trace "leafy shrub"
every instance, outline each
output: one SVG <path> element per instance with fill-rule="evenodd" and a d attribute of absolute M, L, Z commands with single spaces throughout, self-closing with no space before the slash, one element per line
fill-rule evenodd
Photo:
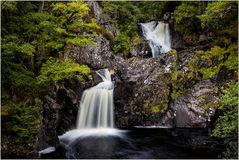
<path fill-rule="evenodd" d="M 67 59 L 63 61 L 57 60 L 59 59 L 50 58 L 46 63 L 42 65 L 42 67 L 40 71 L 40 75 L 37 78 L 37 84 L 45 86 L 50 86 L 56 82 L 63 79 L 68 78 L 77 78 L 81 81 L 84 82 L 82 81 L 92 78 L 89 76 L 90 70 L 90 69 L 88 66 L 79 64 L 74 62 L 73 60 Z"/>
<path fill-rule="evenodd" d="M 41 100 L 37 98 L 33 99 L 29 99 L 24 102 L 18 103 L 11 103 L 12 107 L 11 107 L 9 116 L 8 121 L 4 121 L 3 124 L 7 123 L 8 126 L 4 125 L 2 126 L 8 127 L 8 129 L 4 128 L 4 130 L 10 130 L 8 134 L 12 135 L 12 142 L 14 145 L 12 146 L 12 150 L 11 152 L 17 156 L 21 155 L 21 154 L 33 149 L 33 146 L 36 140 L 36 137 L 39 131 L 40 120 L 39 115 L 39 110 L 42 105 L 43 104 Z"/>
<path fill-rule="evenodd" d="M 237 150 L 238 144 L 238 83 L 236 82 L 231 82 L 226 89 L 223 89 L 222 92 L 223 93 L 220 99 L 220 105 L 219 109 L 221 109 L 224 113 L 223 115 L 218 118 L 217 123 L 214 130 L 212 135 L 218 137 L 226 138 L 225 142 L 227 146 L 226 150 L 222 153 L 221 157 L 228 159 L 237 159 L 238 157 L 238 148 Z"/>
<path fill-rule="evenodd" d="M 198 33 L 201 29 L 200 19 L 198 17 L 205 7 L 203 3 L 191 2 L 182 2 L 182 4 L 176 7 L 173 14 L 175 18 L 175 29 L 183 34 L 184 39 L 188 40 L 192 40 L 195 41 L 197 37 L 195 37 L 195 33 Z"/>
<path fill-rule="evenodd" d="M 116 54 L 119 53 L 124 53 L 125 56 L 127 56 L 129 52 L 130 42 L 130 36 L 129 38 L 126 34 L 122 33 L 124 34 L 120 34 L 116 36 L 113 40 L 113 50 Z"/>

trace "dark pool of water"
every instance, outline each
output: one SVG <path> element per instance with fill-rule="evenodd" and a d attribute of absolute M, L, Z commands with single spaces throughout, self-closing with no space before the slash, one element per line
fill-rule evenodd
<path fill-rule="evenodd" d="M 208 129 L 176 129 L 154 128 L 132 128 L 127 130 L 124 137 L 111 136 L 103 137 L 90 137 L 80 138 L 74 141 L 71 145 L 67 147 L 64 154 L 58 152 L 64 152 L 59 150 L 49 155 L 44 155 L 44 158 L 73 158 L 80 159 L 78 158 L 93 159 L 118 159 L 122 158 L 127 159 L 159 159 L 163 158 L 164 159 L 168 158 L 172 159 L 176 158 L 199 159 L 214 159 L 218 158 L 218 155 L 223 151 L 224 147 L 222 144 L 222 140 L 213 138 L 209 136 L 210 132 Z M 57 155 L 64 155 L 64 157 L 57 157 Z"/>

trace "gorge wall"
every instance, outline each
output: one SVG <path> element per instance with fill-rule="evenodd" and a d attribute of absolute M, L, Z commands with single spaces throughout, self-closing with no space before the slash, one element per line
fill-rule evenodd
<path fill-rule="evenodd" d="M 212 78 L 204 78 L 199 79 L 189 75 L 194 70 L 190 66 L 193 62 L 196 55 L 195 50 L 210 48 L 210 43 L 205 43 L 186 49 L 185 44 L 179 32 L 175 31 L 173 27 L 173 21 L 168 16 L 165 21 L 170 22 L 172 41 L 172 50 L 155 58 L 145 58 L 139 53 L 146 52 L 150 48 L 141 35 L 141 43 L 135 46 L 132 46 L 130 50 L 132 57 L 127 59 L 119 55 L 115 55 L 111 49 L 110 42 L 104 34 L 100 34 L 95 38 L 96 46 L 87 46 L 84 48 L 76 47 L 65 52 L 63 58 L 72 58 L 81 64 L 86 64 L 92 69 L 93 81 L 81 85 L 77 80 L 62 81 L 55 88 L 54 93 L 45 97 L 45 101 L 42 112 L 42 123 L 39 138 L 38 150 L 51 146 L 57 146 L 59 143 L 57 136 L 75 127 L 77 113 L 79 108 L 80 98 L 84 89 L 91 87 L 98 83 L 100 79 L 94 72 L 99 69 L 108 68 L 112 74 L 112 79 L 115 87 L 114 92 L 114 101 L 115 123 L 116 127 L 149 126 L 178 127 L 188 128 L 207 127 L 214 123 L 213 118 L 215 115 L 219 97 L 218 88 L 221 82 L 217 80 L 220 75 L 217 75 Z M 92 11 L 99 25 L 108 32 L 112 37 L 116 36 L 119 32 L 115 26 L 109 23 L 109 17 L 103 13 L 97 2 L 87 2 Z"/>

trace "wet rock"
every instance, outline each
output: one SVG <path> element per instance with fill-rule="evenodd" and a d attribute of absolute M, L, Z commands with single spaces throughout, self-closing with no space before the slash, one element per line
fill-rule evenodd
<path fill-rule="evenodd" d="M 185 43 L 182 37 L 179 32 L 175 31 L 172 31 L 172 35 L 171 33 L 172 38 L 171 42 L 172 44 L 172 48 L 177 50 L 181 50 L 185 48 Z"/>
<path fill-rule="evenodd" d="M 166 12 L 163 16 L 163 20 L 166 21 L 168 21 L 169 20 L 171 15 L 170 12 Z"/>
<path fill-rule="evenodd" d="M 140 42 L 137 44 L 133 46 L 130 46 L 130 55 L 136 57 L 144 57 L 144 58 L 148 57 L 152 57 L 151 50 L 147 42 L 148 41 L 143 40 L 143 37 L 140 37 Z"/>
<path fill-rule="evenodd" d="M 215 109 L 213 106 L 218 103 L 218 97 L 214 94 L 216 93 L 218 89 L 214 83 L 213 83 L 209 80 L 205 80 L 199 82 L 192 87 L 189 91 L 184 94 L 183 94 L 174 101 L 171 103 L 171 107 L 175 112 L 175 119 L 174 117 L 175 124 L 173 124 L 177 127 L 206 127 L 210 121 L 211 117 L 213 117 L 215 113 Z M 211 106 L 207 109 L 202 108 L 204 105 L 208 105 Z"/>
<path fill-rule="evenodd" d="M 117 127 L 127 126 L 150 125 L 159 125 L 172 126 L 172 119 L 170 122 L 166 117 L 173 117 L 169 115 L 165 116 L 165 111 L 159 109 L 163 106 L 168 106 L 168 104 L 170 93 L 170 79 L 169 75 L 172 69 L 172 64 L 176 59 L 176 55 L 165 54 L 160 57 L 154 58 L 144 59 L 137 57 L 132 58 L 128 60 L 128 65 L 125 71 L 124 75 L 126 75 L 122 80 L 121 84 L 128 84 L 125 82 L 131 82 L 127 89 L 121 85 L 121 91 L 118 87 L 115 88 L 116 95 L 120 95 L 118 92 L 122 94 L 122 97 L 119 96 L 115 102 L 116 122 Z M 122 103 L 119 106 L 119 102 L 124 102 Z M 125 97 L 123 95 L 127 96 Z"/>
<path fill-rule="evenodd" d="M 95 17 L 97 24 L 101 25 L 112 37 L 115 37 L 118 33 L 119 32 L 113 24 L 113 22 L 108 15 L 104 14 L 101 7 L 99 6 L 98 2 L 94 1 L 87 1 L 88 5 L 92 12 Z"/>
<path fill-rule="evenodd" d="M 54 92 L 44 97 L 43 106 L 41 109 L 40 114 L 41 123 L 35 149 L 36 154 L 38 151 L 42 150 L 51 146 L 54 147 L 59 147 L 59 141 L 58 136 L 73 128 L 75 128 L 78 111 L 81 96 L 84 90 L 96 84 L 94 81 L 88 83 L 82 84 L 76 79 L 69 79 L 67 80 L 63 80 L 57 83 L 54 87 Z"/>

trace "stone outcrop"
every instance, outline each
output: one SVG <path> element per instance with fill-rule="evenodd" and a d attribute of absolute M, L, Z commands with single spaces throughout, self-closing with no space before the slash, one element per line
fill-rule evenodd
<path fill-rule="evenodd" d="M 119 87 L 116 82 L 115 92 L 115 105 L 116 125 L 120 127 L 127 126 L 131 126 L 142 125 L 140 126 L 149 125 L 161 125 L 161 119 L 163 112 L 167 110 L 169 101 L 170 93 L 170 74 L 172 67 L 172 62 L 176 59 L 175 55 L 166 55 L 161 57 L 145 59 L 141 58 L 133 58 L 129 59 L 129 65 L 126 69 L 124 75 L 126 76 L 122 76 L 122 83 L 130 84 L 131 87 Z M 118 95 L 118 92 L 123 92 L 132 93 L 128 95 L 126 100 L 124 97 L 116 97 Z"/>
<path fill-rule="evenodd" d="M 101 79 L 95 74 L 92 75 L 95 80 L 84 84 L 80 83 L 77 79 L 71 79 L 63 80 L 57 83 L 54 87 L 54 92 L 44 97 L 44 102 L 43 106 L 40 111 L 41 125 L 39 129 L 39 132 L 35 149 L 37 152 L 46 148 L 54 146 L 55 147 L 59 147 L 59 141 L 58 136 L 65 133 L 65 132 L 75 128 L 77 117 L 80 101 L 81 96 L 84 90 L 88 88 L 97 84 Z"/>
<path fill-rule="evenodd" d="M 214 106 L 218 103 L 218 94 L 217 96 L 218 89 L 216 85 L 209 80 L 203 80 L 205 81 L 201 81 L 196 84 L 187 92 L 178 97 L 176 100 L 171 103 L 171 107 L 174 112 L 175 116 L 174 121 L 174 126 L 177 127 L 188 127 L 192 128 L 197 127 L 207 127 L 211 120 L 211 117 L 215 115 L 215 110 Z"/>
<path fill-rule="evenodd" d="M 122 68 L 122 66 L 124 66 L 126 62 L 122 57 L 114 55 L 112 51 L 111 50 L 109 42 L 103 35 L 99 35 L 95 38 L 96 46 L 89 45 L 83 48 L 78 47 L 74 47 L 73 49 L 68 51 L 64 53 L 64 58 L 71 58 L 76 59 L 78 63 L 82 64 L 82 63 L 86 64 L 93 69 L 107 68 L 112 69 Z"/>
<path fill-rule="evenodd" d="M 92 12 L 95 17 L 97 24 L 98 24 L 102 27 L 113 37 L 115 37 L 119 32 L 113 24 L 112 20 L 110 18 L 107 14 L 104 14 L 101 8 L 98 3 L 99 2 L 93 1 L 87 1 L 88 5 Z"/>

